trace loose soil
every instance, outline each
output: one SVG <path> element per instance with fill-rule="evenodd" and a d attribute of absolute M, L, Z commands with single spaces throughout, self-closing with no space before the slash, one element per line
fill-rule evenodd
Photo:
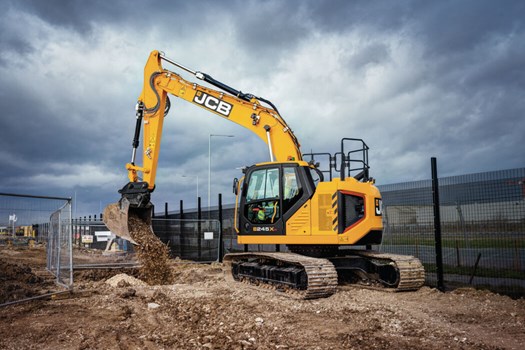
<path fill-rule="evenodd" d="M 169 265 L 169 249 L 153 232 L 151 226 L 143 221 L 139 218 L 130 214 L 128 223 L 131 238 L 137 243 L 134 247 L 138 259 L 141 265 L 141 269 L 140 274 L 142 279 L 150 285 L 165 284 L 172 282 L 172 274 Z"/>
<path fill-rule="evenodd" d="M 174 279 L 168 284 L 147 285 L 142 279 L 140 272 L 134 269 L 75 271 L 75 290 L 70 296 L 49 300 L 38 300 L 20 304 L 0 307 L 0 349 L 324 349 L 522 349 L 525 342 L 525 301 L 474 289 L 459 289 L 445 293 L 426 287 L 416 292 L 392 293 L 345 287 L 329 298 L 313 300 L 293 300 L 272 292 L 255 290 L 240 284 L 229 284 L 225 282 L 221 264 L 203 265 L 171 260 L 167 266 Z M 45 263 L 45 252 L 43 248 L 16 251 L 0 248 L 1 283 L 20 283 L 32 293 L 39 293 L 49 288 L 44 279 L 37 280 Z M 86 251 L 75 251 L 76 260 L 94 262 L 102 256 Z M 14 298 L 14 295 L 1 289 L 3 297 Z M 16 298 L 27 296 L 23 293 Z"/>

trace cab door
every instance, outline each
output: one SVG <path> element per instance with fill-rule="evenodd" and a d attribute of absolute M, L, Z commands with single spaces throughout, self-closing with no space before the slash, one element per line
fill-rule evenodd
<path fill-rule="evenodd" d="M 286 221 L 313 193 L 310 182 L 306 177 L 304 168 L 292 163 L 272 164 L 251 167 L 247 169 L 243 186 L 239 210 L 239 235 L 286 235 Z"/>

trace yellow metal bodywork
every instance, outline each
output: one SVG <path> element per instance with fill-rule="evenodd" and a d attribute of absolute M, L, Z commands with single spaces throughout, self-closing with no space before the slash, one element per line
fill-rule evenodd
<path fill-rule="evenodd" d="M 143 166 L 127 163 L 129 182 L 137 182 L 140 178 L 147 183 L 150 190 L 154 188 L 163 127 L 164 115 L 168 94 L 178 97 L 221 117 L 229 120 L 250 130 L 268 144 L 268 130 L 275 161 L 281 163 L 288 162 L 304 166 L 309 166 L 302 159 L 299 142 L 287 124 L 275 110 L 264 106 L 255 98 L 249 101 L 185 80 L 181 76 L 162 67 L 162 61 L 160 51 L 152 51 L 144 69 L 144 84 L 139 99 L 145 106 L 143 121 Z M 336 179 L 330 182 L 319 182 L 314 195 L 286 221 L 286 235 L 238 235 L 239 244 L 311 244 L 350 245 L 357 242 L 373 230 L 382 230 L 381 216 L 374 215 L 374 200 L 381 198 L 378 189 L 370 182 L 360 182 L 350 177 L 343 181 Z M 337 232 L 337 209 L 334 205 L 334 196 L 339 191 L 357 193 L 365 199 L 365 217 L 342 234 Z"/>
<path fill-rule="evenodd" d="M 238 244 L 299 244 L 322 245 L 350 245 L 354 244 L 364 237 L 371 231 L 383 229 L 382 219 L 381 215 L 376 215 L 376 200 L 381 199 L 379 190 L 370 182 L 360 182 L 351 177 L 341 181 L 338 177 L 329 182 L 320 182 L 312 198 L 303 205 L 286 223 L 286 235 L 248 235 L 238 236 Z M 343 233 L 338 233 L 337 191 L 355 194 L 364 198 L 365 209 L 363 218 L 353 225 Z"/>
<path fill-rule="evenodd" d="M 162 67 L 160 53 L 154 50 L 150 55 L 144 70 L 144 85 L 139 100 L 143 102 L 146 108 L 143 123 L 143 166 L 139 166 L 128 163 L 126 167 L 130 182 L 136 182 L 139 177 L 148 184 L 150 189 L 154 189 L 163 126 L 164 112 L 166 105 L 167 93 L 192 103 L 208 111 L 242 126 L 250 130 L 266 143 L 268 143 L 265 126 L 269 126 L 273 152 L 277 161 L 303 160 L 298 143 L 293 133 L 275 110 L 262 106 L 255 98 L 248 102 L 237 97 L 214 90 L 185 80 L 181 76 Z M 232 106 L 227 116 L 219 111 L 209 108 L 216 106 L 217 102 L 224 102 L 224 106 Z M 209 103 L 200 104 L 194 101 L 203 100 L 206 95 Z M 153 111 L 149 112 L 154 106 L 158 107 Z M 138 176 L 140 171 L 142 176 Z"/>

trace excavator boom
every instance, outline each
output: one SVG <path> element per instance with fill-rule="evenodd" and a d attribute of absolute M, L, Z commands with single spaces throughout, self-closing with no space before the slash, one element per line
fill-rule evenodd
<path fill-rule="evenodd" d="M 153 51 L 150 55 L 144 70 L 144 86 L 137 105 L 137 121 L 135 135 L 133 142 L 132 161 L 127 166 L 130 182 L 136 182 L 138 178 L 137 173 L 142 172 L 142 181 L 147 182 L 150 190 L 154 189 L 164 116 L 169 108 L 168 94 L 180 98 L 223 118 L 231 121 L 248 129 L 269 145 L 272 153 L 270 159 L 280 161 L 298 161 L 302 160 L 299 142 L 290 128 L 279 114 L 275 108 L 266 107 L 261 103 L 268 103 L 272 106 L 271 102 L 253 95 L 244 93 L 214 79 L 207 74 L 193 71 L 167 58 L 158 51 Z M 202 86 L 184 79 L 178 74 L 162 67 L 162 60 L 171 63 L 200 79 L 219 88 L 225 92 Z M 135 156 L 137 149 L 141 123 L 144 127 L 143 134 L 144 143 L 143 148 L 144 156 L 142 167 L 135 165 Z"/>
<path fill-rule="evenodd" d="M 208 74 L 192 70 L 166 57 L 160 51 L 152 51 L 144 68 L 144 83 L 136 108 L 136 126 L 132 146 L 131 162 L 126 165 L 129 181 L 119 192 L 122 196 L 119 202 L 106 206 L 104 213 L 104 221 L 110 230 L 119 236 L 134 242 L 129 230 L 130 214 L 146 222 L 151 223 L 151 212 L 150 193 L 154 190 L 164 119 L 170 107 L 168 94 L 185 100 L 212 113 L 242 126 L 253 132 L 268 145 L 271 161 L 303 161 L 299 143 L 290 128 L 279 114 L 276 107 L 268 100 L 235 89 L 213 78 Z M 222 90 L 220 91 L 191 82 L 162 66 L 163 60 Z M 136 165 L 136 156 L 138 151 L 141 128 L 143 133 L 143 166 Z"/>

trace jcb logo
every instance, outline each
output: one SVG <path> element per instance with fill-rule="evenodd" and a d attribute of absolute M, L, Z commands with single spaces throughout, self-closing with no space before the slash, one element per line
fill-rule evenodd
<path fill-rule="evenodd" d="M 383 211 L 382 204 L 382 199 L 375 198 L 375 215 L 377 216 L 381 216 L 382 214 L 382 209 Z"/>
<path fill-rule="evenodd" d="M 230 104 L 215 97 L 209 95 L 201 91 L 197 91 L 195 96 L 193 100 L 196 103 L 201 105 L 226 117 L 228 117 L 231 112 L 233 106 Z"/>

